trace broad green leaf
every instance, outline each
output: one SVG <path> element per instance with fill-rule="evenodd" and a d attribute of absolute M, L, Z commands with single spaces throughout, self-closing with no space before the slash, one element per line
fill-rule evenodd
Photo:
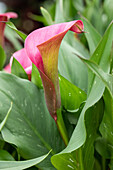
<path fill-rule="evenodd" d="M 20 154 L 23 158 L 28 159 L 35 158 L 45 154 L 52 149 L 51 153 L 45 161 L 39 165 L 38 166 L 43 169 L 54 169 L 50 162 L 50 159 L 51 155 L 60 151 L 64 148 L 64 144 L 61 138 L 56 125 L 54 121 L 50 115 L 47 109 L 44 96 L 44 92 L 42 89 L 40 90 L 32 83 L 30 81 L 23 79 L 21 79 L 11 74 L 1 73 L 0 74 L 0 120 L 3 120 L 4 116 L 9 108 L 11 101 L 13 102 L 13 106 L 11 112 L 5 125 L 2 131 L 1 130 L 2 134 L 4 140 L 9 143 L 16 145 Z"/>
<path fill-rule="evenodd" d="M 9 21 L 5 23 L 7 24 L 6 25 L 12 29 L 25 41 L 25 40 L 27 36 L 28 35 L 26 35 L 17 29 L 13 23 Z"/>
<path fill-rule="evenodd" d="M 97 151 L 103 158 L 107 159 L 111 159 L 112 158 L 113 160 L 113 153 L 112 155 L 113 151 L 113 147 L 112 149 L 110 142 L 109 144 L 108 140 L 102 137 L 101 137 L 97 139 L 95 145 L 95 147 Z"/>
<path fill-rule="evenodd" d="M 48 25 L 52 25 L 53 23 L 51 16 L 47 10 L 45 8 L 41 7 L 40 10 L 41 8 L 41 12 L 43 16 L 48 24 Z"/>
<path fill-rule="evenodd" d="M 11 155 L 5 150 L 1 150 L 0 148 L 0 161 L 14 161 L 14 158 L 11 156 L 13 155 Z M 0 170 L 1 168 L 1 163 L 0 165 Z"/>
<path fill-rule="evenodd" d="M 83 57 L 88 58 L 89 58 L 89 51 L 88 50 L 84 45 L 77 37 L 78 35 L 77 34 L 70 31 L 65 35 L 63 42 L 62 40 L 61 48 L 60 46 L 61 50 L 62 50 L 64 44 L 64 47 L 66 43 L 67 44 L 71 46 L 70 53 L 71 56 L 73 52 L 77 52 L 75 53 L 79 55 L 80 53 Z"/>
<path fill-rule="evenodd" d="M 104 2 L 103 7 L 106 14 L 107 20 L 108 18 L 110 22 L 113 18 L 112 17 L 113 5 L 112 0 L 104 0 Z"/>
<path fill-rule="evenodd" d="M 28 76 L 24 69 L 18 61 L 14 58 L 13 59 L 11 69 L 11 73 L 16 75 L 17 76 L 21 78 L 28 79 Z"/>
<path fill-rule="evenodd" d="M 64 76 L 59 75 L 59 84 L 60 88 L 61 100 L 61 104 L 65 109 L 70 110 L 75 110 L 79 108 L 82 102 L 84 102 L 86 100 L 86 96 L 85 92 L 76 86 L 74 85 L 63 77 Z M 32 68 L 32 72 L 31 81 L 40 89 L 44 88 L 43 87 L 39 72 L 36 66 L 33 64 Z"/>
<path fill-rule="evenodd" d="M 79 108 L 82 102 L 84 102 L 86 99 L 86 95 L 84 91 L 83 91 L 79 88 L 71 83 L 60 75 L 59 76 L 59 83 L 60 87 L 61 99 L 62 106 L 67 110 L 75 110 Z"/>
<path fill-rule="evenodd" d="M 56 169 L 62 169 L 71 170 L 71 169 L 78 170 L 82 170 L 80 169 L 87 170 L 93 170 L 94 162 L 95 161 L 94 154 L 94 142 L 95 140 L 98 136 L 98 132 L 100 123 L 102 119 L 103 113 L 103 102 L 101 99 L 99 102 L 87 110 L 85 117 L 86 126 L 87 132 L 87 138 L 85 144 L 80 148 L 75 151 L 70 153 L 60 154 L 59 156 L 55 155 L 51 158 L 52 162 Z"/>
<path fill-rule="evenodd" d="M 97 31 L 91 24 L 87 19 L 82 17 L 82 20 L 84 24 L 84 28 L 86 32 L 85 35 L 86 39 L 87 39 L 90 51 L 90 55 L 91 53 L 92 55 L 95 50 L 101 38 L 101 36 Z"/>
<path fill-rule="evenodd" d="M 89 108 L 99 101 L 103 94 L 105 87 L 103 82 L 93 73 L 92 74 L 92 80 L 90 77 L 90 81 L 89 92 L 88 97 L 85 105 L 81 113 L 77 124 L 68 145 L 63 151 L 58 154 L 53 156 L 52 158 L 52 162 L 58 157 L 62 155 L 60 154 L 70 153 L 76 150 L 82 146 L 85 143 L 86 139 L 86 129 L 84 121 L 85 112 L 86 112 L 88 108 Z M 108 73 L 110 69 L 110 61 L 109 59 L 113 37 L 113 23 L 111 23 L 103 37 L 92 56 L 91 59 L 99 65 L 100 65 L 101 69 Z"/>
<path fill-rule="evenodd" d="M 6 55 L 2 47 L 0 45 L 0 70 L 2 70 L 6 60 Z"/>
<path fill-rule="evenodd" d="M 5 117 L 1 123 L 0 124 L 0 133 L 3 128 L 7 120 L 12 108 L 12 103 L 11 101 L 11 105 Z"/>
<path fill-rule="evenodd" d="M 59 72 L 61 75 L 72 83 L 74 84 L 84 91 L 87 91 L 87 85 L 88 77 L 87 68 L 78 57 L 76 57 L 74 53 L 78 54 L 76 55 L 80 55 L 84 56 L 83 53 L 76 51 L 76 49 L 71 46 L 65 41 L 63 41 L 61 45 L 59 57 L 59 62 L 58 66 L 59 68 Z"/>
<path fill-rule="evenodd" d="M 6 27 L 5 30 L 5 37 L 7 37 L 7 38 L 12 44 L 16 50 L 19 50 L 23 48 L 22 43 L 18 40 L 21 39 L 17 33 L 15 32 L 13 31 L 15 30 L 8 28 L 10 27 Z"/>
<path fill-rule="evenodd" d="M 91 69 L 93 73 L 94 73 L 103 81 L 105 85 L 108 89 L 112 96 L 113 94 L 113 75 L 105 73 L 98 65 L 90 60 L 86 60 L 86 59 L 80 57 L 83 62 L 87 65 L 89 69 Z"/>
<path fill-rule="evenodd" d="M 73 48 L 74 48 L 75 51 L 76 49 L 76 54 L 80 54 L 86 58 L 89 58 L 90 55 L 88 51 L 85 47 L 79 40 L 74 37 L 73 36 L 73 41 L 71 40 Z M 72 39 L 72 35 L 70 38 Z M 71 33 L 71 32 L 70 31 L 70 33 Z"/>
<path fill-rule="evenodd" d="M 56 2 L 56 6 L 55 19 L 55 23 L 60 23 L 65 21 L 64 16 L 64 14 L 63 9 L 64 11 L 63 6 L 63 0 L 57 0 Z"/>
<path fill-rule="evenodd" d="M 66 19 L 66 21 L 72 20 L 72 18 L 75 18 L 76 12 L 74 7 L 73 4 L 72 0 L 68 1 L 67 0 L 63 0 L 63 1 L 64 15 Z"/>
<path fill-rule="evenodd" d="M 76 170 L 80 170 L 84 167 L 81 166 L 81 164 L 79 164 L 79 160 L 81 159 L 81 148 L 79 149 L 75 152 L 75 151 L 71 153 L 59 155 L 59 157 L 54 157 L 54 159 L 52 159 L 52 162 L 56 169 L 61 170 L 59 169 L 66 170 L 73 170 L 71 169 Z"/>
<path fill-rule="evenodd" d="M 105 110 L 103 120 L 100 126 L 100 131 L 102 135 L 103 138 L 107 141 L 107 145 L 109 145 L 105 148 L 107 149 L 108 148 L 107 152 L 110 151 L 109 154 L 111 157 L 108 157 L 113 159 L 113 94 L 112 97 L 107 89 L 106 88 L 104 95 L 103 95 L 105 106 Z M 106 157 L 106 153 L 105 155 L 102 156 Z"/>
<path fill-rule="evenodd" d="M 94 0 L 93 1 L 89 1 L 89 4 L 88 5 L 84 10 L 82 14 L 83 15 L 91 22 L 92 22 L 92 23 L 96 29 L 97 30 L 102 34 L 104 33 L 104 28 L 105 30 L 104 26 L 103 17 L 102 18 L 103 12 L 103 11 L 101 3 L 98 2 L 100 1 Z"/>
<path fill-rule="evenodd" d="M 103 117 L 104 109 L 104 104 L 103 100 L 98 101 L 95 105 L 88 109 L 85 115 L 85 120 L 87 135 L 86 141 L 84 145 L 83 144 L 81 151 L 82 149 L 82 156 L 83 160 L 84 170 L 86 169 L 89 170 L 93 170 L 95 160 L 94 155 L 94 143 L 99 134 L 98 131 L 99 133 L 99 127 Z"/>
<path fill-rule="evenodd" d="M 101 67 L 101 68 L 104 72 L 109 73 L 110 69 L 111 61 L 111 53 L 110 55 L 111 51 L 113 38 L 113 23 L 112 21 L 105 33 L 103 37 L 97 47 L 93 54 L 90 58 L 90 60 L 94 62 Z M 89 70 L 88 83 L 88 95 L 90 92 L 92 87 L 93 81 L 94 83 L 94 78 L 95 76 L 93 72 Z M 96 80 L 95 81 L 96 83 Z"/>
<path fill-rule="evenodd" d="M 64 110 L 64 112 L 66 112 L 67 119 L 69 120 L 70 124 L 75 125 L 76 125 L 81 112 L 84 106 L 85 102 L 83 102 L 78 109 L 72 110 Z"/>
<path fill-rule="evenodd" d="M 73 0 L 73 4 L 76 10 L 82 12 L 83 12 L 84 8 L 84 1 L 82 0 L 75 0 L 77 1 Z"/>
<path fill-rule="evenodd" d="M 37 164 L 43 161 L 49 154 L 49 153 L 45 155 L 34 159 L 22 161 L 0 161 L 0 169 L 3 170 L 3 169 L 6 170 L 20 170 L 28 168 Z"/>

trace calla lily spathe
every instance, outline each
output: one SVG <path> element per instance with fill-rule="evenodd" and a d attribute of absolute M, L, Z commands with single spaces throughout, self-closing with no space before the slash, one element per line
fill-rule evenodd
<path fill-rule="evenodd" d="M 65 35 L 69 30 L 78 33 L 82 33 L 84 28 L 83 23 L 81 20 L 74 20 L 76 21 L 67 22 L 53 25 L 38 29 L 32 32 L 32 33 L 28 35 L 25 41 L 25 47 L 27 55 L 30 59 L 37 67 L 40 73 L 40 74 L 44 88 L 46 101 L 48 109 L 51 115 L 55 120 L 56 122 L 57 118 L 57 110 L 60 108 L 61 104 L 60 94 L 58 78 L 58 56 L 60 45 L 62 40 Z"/>
<path fill-rule="evenodd" d="M 79 34 L 83 32 L 84 26 L 82 21 L 80 20 L 74 20 L 76 21 L 67 22 L 59 24 L 56 24 L 42 28 L 38 29 L 34 31 L 28 35 L 25 41 L 25 47 L 12 55 L 10 64 L 11 63 L 12 63 L 13 56 L 14 57 L 18 60 L 25 70 L 27 74 L 31 73 L 32 66 L 32 62 L 35 64 L 39 71 L 42 81 L 45 93 L 45 97 L 48 109 L 51 115 L 54 119 L 56 122 L 57 120 L 57 110 L 60 108 L 61 104 L 60 94 L 58 78 L 58 56 L 60 45 L 62 40 L 65 35 L 69 30 Z"/>
<path fill-rule="evenodd" d="M 0 44 L 3 48 L 4 42 L 4 34 L 5 24 L 6 26 L 5 22 L 9 20 L 11 18 L 17 18 L 18 16 L 16 13 L 12 12 L 8 12 L 6 13 L 0 14 Z"/>

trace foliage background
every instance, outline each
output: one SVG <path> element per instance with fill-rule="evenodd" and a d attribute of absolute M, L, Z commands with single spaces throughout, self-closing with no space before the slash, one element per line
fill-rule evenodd
<path fill-rule="evenodd" d="M 60 169 L 60 167 L 70 169 L 67 162 L 70 158 L 74 159 L 74 163 L 70 165 L 77 168 L 74 169 L 81 170 L 90 169 L 107 170 L 113 167 L 112 152 L 113 143 L 112 142 L 113 130 L 112 126 L 113 100 L 110 91 L 113 88 L 109 85 L 112 84 L 112 75 L 113 63 L 108 56 L 113 56 L 111 52 L 113 37 L 113 25 L 112 21 L 113 17 L 113 6 L 112 0 L 88 0 L 40 1 L 8 1 L 4 0 L 5 3 L 8 11 L 14 11 L 19 14 L 19 18 L 15 20 L 12 20 L 16 27 L 27 34 L 35 29 L 49 24 L 42 16 L 40 9 L 40 5 L 44 7 L 48 10 L 52 17 L 52 21 L 56 23 L 78 19 L 81 17 L 84 23 L 86 34 L 79 35 L 68 33 L 65 38 L 63 43 L 61 46 L 59 56 L 59 73 L 68 80 L 70 81 L 70 83 L 61 77 L 63 84 L 63 89 L 61 82 L 61 96 L 63 108 L 63 113 L 70 137 L 78 120 L 79 115 L 84 128 L 79 128 L 78 133 L 83 137 L 83 141 L 76 143 L 76 148 L 82 145 L 85 137 L 84 118 L 87 132 L 87 139 L 83 146 L 69 154 L 60 155 L 62 157 L 53 156 L 52 162 L 55 167 Z M 21 139 L 19 144 L 17 141 L 17 134 L 21 133 L 22 130 L 17 128 L 15 131 L 10 132 L 5 129 L 3 130 L 4 138 L 7 142 L 13 142 L 20 150 L 20 156 L 14 146 L 7 143 L 5 143 L 5 149 L 17 160 L 25 158 L 28 159 L 37 156 L 36 148 L 30 148 L 27 155 L 28 150 L 22 146 L 27 146 L 26 142 L 24 143 Z M 46 114 L 42 114 L 39 121 L 43 121 L 44 117 L 46 121 L 45 125 L 48 130 L 48 121 L 52 125 L 54 133 L 52 131 L 52 141 L 46 136 L 47 141 L 49 141 L 56 153 L 64 149 L 64 146 L 52 121 Z M 6 65 L 9 60 L 9 54 L 23 47 L 23 41 L 19 40 L 16 44 L 13 38 L 14 34 L 7 27 L 6 34 L 6 51 L 8 59 Z M 71 103 L 71 102 L 75 101 L 77 96 L 74 95 L 70 100 L 69 93 L 73 94 L 76 90 L 76 86 L 80 88 L 86 92 L 88 97 L 83 111 L 84 102 L 79 109 L 75 104 L 73 109 Z M 33 92 L 37 91 L 43 98 L 43 92 L 36 90 L 36 87 L 25 81 L 24 87 L 19 81 L 17 77 L 14 80 L 14 89 L 16 89 L 18 85 L 24 89 L 25 96 L 29 95 L 33 100 L 33 96 L 38 104 L 39 100 L 30 93 L 28 86 Z M 30 106 L 30 98 L 25 102 L 25 98 L 21 95 L 22 91 L 20 88 L 18 94 L 21 100 L 26 106 L 26 102 Z M 36 134 L 29 130 L 26 124 L 26 128 L 25 132 L 29 135 L 33 134 L 34 138 L 38 140 Z M 15 108 L 18 117 L 18 104 L 20 109 L 22 112 L 23 106 L 17 100 L 17 104 Z M 40 166 L 46 169 L 52 165 L 47 160 L 44 166 L 43 162 Z M 13 100 L 13 95 L 16 90 L 14 92 L 10 88 L 8 101 Z M 5 75 L 1 75 L 1 85 L 5 84 Z M 12 81 L 13 77 L 8 76 L 9 85 L 12 87 Z M 43 113 L 47 112 L 46 106 L 42 108 L 41 103 L 39 109 L 43 110 Z M 69 146 L 66 151 L 67 152 L 73 149 L 70 147 L 74 140 L 72 139 Z M 4 91 L 10 87 L 6 85 L 0 87 Z M 35 121 L 29 116 L 28 119 L 36 123 L 36 128 L 40 129 Z M 22 137 L 28 142 L 29 138 L 23 134 Z M 77 56 L 81 57 L 81 60 L 87 64 L 83 64 Z M 13 123 L 9 125 L 10 129 L 13 129 Z M 86 65 L 93 70 L 93 72 L 86 67 Z M 20 117 L 24 121 L 24 114 Z M 55 141 L 55 134 L 57 137 L 57 144 Z M 64 89 L 68 89 L 65 97 L 65 92 Z M 43 152 L 47 153 L 45 147 Z M 9 37 L 8 32 L 13 36 Z M 8 110 L 9 106 L 7 106 L 5 111 Z M 1 148 L 4 148 L 1 141 Z M 43 135 L 43 130 L 39 132 Z M 16 118 L 12 116 L 11 120 Z M 100 79 L 96 77 L 100 75 Z M 34 146 L 36 146 L 35 141 L 34 142 Z M 105 86 L 107 87 L 104 92 Z M 104 31 L 108 28 L 108 31 Z M 99 61 L 97 58 L 99 55 Z M 30 116 L 30 108 L 29 110 L 29 114 Z M 10 159 L 14 159 L 11 156 Z M 108 26 L 111 22 L 109 28 Z"/>

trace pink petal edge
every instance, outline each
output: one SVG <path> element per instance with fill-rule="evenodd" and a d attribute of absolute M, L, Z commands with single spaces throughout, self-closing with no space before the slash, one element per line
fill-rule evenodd
<path fill-rule="evenodd" d="M 74 20 L 76 21 L 67 22 L 53 25 L 41 28 L 36 30 L 29 34 L 25 41 L 25 47 L 28 55 L 31 61 L 43 72 L 44 72 L 43 67 L 43 63 L 41 55 L 38 49 L 36 48 L 39 46 L 44 43 L 45 43 L 49 40 L 59 35 L 59 36 L 64 33 L 67 34 L 65 33 L 69 30 L 73 31 L 77 33 L 81 33 L 83 31 L 84 27 L 83 22 L 80 20 Z M 81 29 L 81 32 L 80 30 L 76 25 L 78 24 Z"/>
<path fill-rule="evenodd" d="M 47 27 L 41 28 L 32 32 L 33 33 L 29 34 L 25 41 L 25 47 L 27 54 L 31 60 L 37 67 L 40 73 L 42 80 L 44 88 L 46 101 L 48 108 L 49 111 L 52 116 L 55 120 L 56 121 L 57 120 L 56 115 L 56 110 L 61 107 L 59 106 L 61 105 L 60 98 L 59 86 L 58 79 L 58 55 L 60 44 L 62 40 L 66 33 L 70 30 L 77 33 L 82 33 L 84 28 L 83 22 L 80 20 L 76 21 L 74 21 L 58 24 L 52 25 Z"/>
<path fill-rule="evenodd" d="M 17 18 L 18 16 L 18 14 L 14 12 L 6 12 L 8 13 L 4 13 L 0 14 L 1 17 L 5 16 L 9 19 L 8 20 L 11 18 Z"/>

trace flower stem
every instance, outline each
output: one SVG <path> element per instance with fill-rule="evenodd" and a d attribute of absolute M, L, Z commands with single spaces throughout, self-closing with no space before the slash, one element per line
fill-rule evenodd
<path fill-rule="evenodd" d="M 56 123 L 59 131 L 64 142 L 67 147 L 68 141 L 68 137 L 66 128 L 64 122 L 61 111 L 61 108 L 57 110 L 57 119 Z"/>

